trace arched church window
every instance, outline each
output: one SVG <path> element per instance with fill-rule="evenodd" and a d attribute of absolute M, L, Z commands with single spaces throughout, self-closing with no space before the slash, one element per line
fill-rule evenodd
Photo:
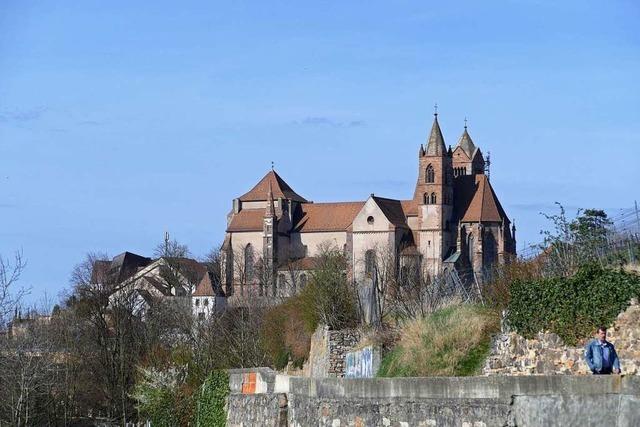
<path fill-rule="evenodd" d="M 424 193 L 423 198 L 423 204 L 429 204 L 429 202 L 430 202 L 428 193 Z"/>
<path fill-rule="evenodd" d="M 429 183 L 433 183 L 435 179 L 435 175 L 433 166 L 431 164 L 427 166 L 426 173 L 426 182 Z"/>
<path fill-rule="evenodd" d="M 468 234 L 467 244 L 469 262 L 473 268 L 474 248 L 474 238 L 472 234 Z"/>
<path fill-rule="evenodd" d="M 372 275 L 375 269 L 375 261 L 376 255 L 375 250 L 370 249 L 365 252 L 365 272 L 368 276 Z"/>
<path fill-rule="evenodd" d="M 437 202 L 436 195 L 435 193 L 431 193 L 430 199 L 430 203 L 432 204 L 436 204 Z"/>
<path fill-rule="evenodd" d="M 307 278 L 306 274 L 302 273 L 300 276 L 300 281 L 299 279 L 300 284 L 300 288 L 304 288 L 307 282 Z"/>
<path fill-rule="evenodd" d="M 244 266 L 246 281 L 249 282 L 253 279 L 254 259 L 254 255 L 252 246 L 250 243 L 245 246 L 244 253 Z"/>

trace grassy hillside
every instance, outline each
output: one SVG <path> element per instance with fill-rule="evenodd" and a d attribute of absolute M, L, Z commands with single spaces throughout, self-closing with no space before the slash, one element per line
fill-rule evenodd
<path fill-rule="evenodd" d="M 499 330 L 499 318 L 496 313 L 480 306 L 470 305 L 456 305 L 437 311 L 425 318 L 411 320 L 402 328 L 401 337 L 396 347 L 384 357 L 378 375 L 382 377 L 415 376 L 469 376 L 479 372 L 490 350 L 490 335 Z"/>

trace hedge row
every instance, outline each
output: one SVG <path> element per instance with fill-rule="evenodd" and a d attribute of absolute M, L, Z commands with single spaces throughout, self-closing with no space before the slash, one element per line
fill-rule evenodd
<path fill-rule="evenodd" d="M 568 345 L 575 345 L 582 339 L 591 336 L 599 325 L 611 325 L 619 313 L 625 310 L 632 298 L 640 296 L 640 276 L 616 270 L 604 269 L 598 265 L 590 264 L 582 267 L 570 278 L 552 278 L 514 282 L 510 289 L 510 300 L 508 308 L 507 321 L 510 327 L 526 337 L 531 337 L 538 332 L 547 330 L 557 333 Z"/>

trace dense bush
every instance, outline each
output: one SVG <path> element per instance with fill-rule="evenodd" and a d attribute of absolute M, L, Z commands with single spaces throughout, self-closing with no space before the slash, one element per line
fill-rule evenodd
<path fill-rule="evenodd" d="M 185 382 L 186 375 L 186 367 L 174 367 L 161 371 L 154 369 L 141 369 L 140 376 L 133 391 L 133 397 L 138 403 L 138 408 L 140 416 L 150 421 L 153 426 L 168 427 L 190 424 L 193 411 L 193 402 L 191 390 Z"/>
<path fill-rule="evenodd" d="M 430 376 L 468 376 L 478 372 L 487 356 L 490 348 L 490 336 L 499 329 L 498 315 L 493 311 L 476 305 L 456 305 L 439 310 L 426 317 L 411 320 L 402 328 L 398 345 L 383 358 L 378 376 L 385 377 Z"/>
<path fill-rule="evenodd" d="M 262 344 L 275 369 L 283 369 L 291 359 L 295 367 L 301 367 L 309 354 L 311 336 L 320 323 L 328 326 L 335 330 L 356 327 L 359 321 L 357 297 L 355 291 L 349 283 L 345 273 L 346 261 L 342 252 L 331 248 L 324 248 L 318 258 L 316 269 L 311 273 L 309 283 L 295 296 L 290 298 L 281 304 L 271 308 L 267 311 L 261 330 Z"/>
<path fill-rule="evenodd" d="M 196 426 L 201 427 L 210 426 L 214 427 L 225 426 L 226 422 L 226 400 L 229 393 L 229 378 L 226 371 L 221 370 L 213 372 L 207 377 L 202 385 L 197 401 Z"/>
<path fill-rule="evenodd" d="M 273 366 L 277 369 L 283 369 L 291 359 L 295 367 L 300 367 L 308 357 L 310 346 L 310 339 L 313 332 L 312 325 L 306 325 L 303 316 L 304 312 L 300 308 L 302 304 L 302 296 L 298 295 L 287 300 L 283 303 L 270 309 L 266 314 L 261 333 L 264 350 L 269 356 Z"/>
<path fill-rule="evenodd" d="M 530 280 L 517 280 L 511 286 L 507 321 L 512 328 L 526 337 L 530 337 L 541 331 L 548 330 L 556 333 L 568 344 L 572 345 L 591 335 L 598 325 L 610 325 L 615 320 L 616 316 L 628 306 L 630 299 L 640 295 L 640 277 L 633 274 L 602 268 L 596 264 L 589 264 L 579 268 L 573 276 Z"/>
<path fill-rule="evenodd" d="M 351 328 L 357 325 L 359 320 L 358 302 L 355 290 L 348 280 L 346 274 L 347 265 L 345 256 L 341 251 L 329 248 L 324 250 L 319 258 L 317 267 L 312 273 L 308 284 L 300 293 L 300 300 L 303 319 L 308 330 L 313 331 L 320 324 L 324 324 L 335 330 Z"/>

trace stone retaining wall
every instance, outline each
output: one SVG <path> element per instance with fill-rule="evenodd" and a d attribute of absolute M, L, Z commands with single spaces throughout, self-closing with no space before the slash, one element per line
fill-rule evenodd
<path fill-rule="evenodd" d="M 355 330 L 340 330 L 332 331 L 328 331 L 329 337 L 328 343 L 329 345 L 329 359 L 328 376 L 343 377 L 345 374 L 345 357 L 346 353 L 354 349 L 358 343 L 361 337 L 359 331 Z"/>
<path fill-rule="evenodd" d="M 532 339 L 527 339 L 513 332 L 507 332 L 497 335 L 493 340 L 492 351 L 482 372 L 487 375 L 525 375 L 540 374 L 544 375 L 559 374 L 571 374 L 584 375 L 591 373 L 584 359 L 584 347 L 586 341 L 577 347 L 565 346 L 559 336 L 553 333 L 540 333 Z M 640 374 L 640 305 L 634 299 L 628 309 L 618 316 L 612 328 L 608 329 L 608 340 L 613 343 L 619 356 L 623 373 L 636 375 Z"/>
<path fill-rule="evenodd" d="M 361 338 L 361 333 L 357 330 L 329 330 L 325 325 L 320 325 L 311 337 L 310 352 L 309 359 L 306 363 L 303 371 L 305 376 L 317 378 L 336 377 L 344 377 L 346 368 L 345 359 L 345 354 L 351 351 L 358 345 Z"/>
<path fill-rule="evenodd" d="M 614 425 L 623 426 L 640 425 L 640 378 L 633 376 L 506 376 L 451 378 L 394 378 L 362 379 L 286 377 L 261 368 L 257 373 L 260 393 L 243 394 L 243 390 L 252 390 L 242 382 L 252 380 L 244 372 L 231 372 L 228 426 L 286 426 L 295 427 L 318 426 L 463 426 L 467 427 L 516 426 Z M 261 399 L 257 394 L 265 394 Z"/>

